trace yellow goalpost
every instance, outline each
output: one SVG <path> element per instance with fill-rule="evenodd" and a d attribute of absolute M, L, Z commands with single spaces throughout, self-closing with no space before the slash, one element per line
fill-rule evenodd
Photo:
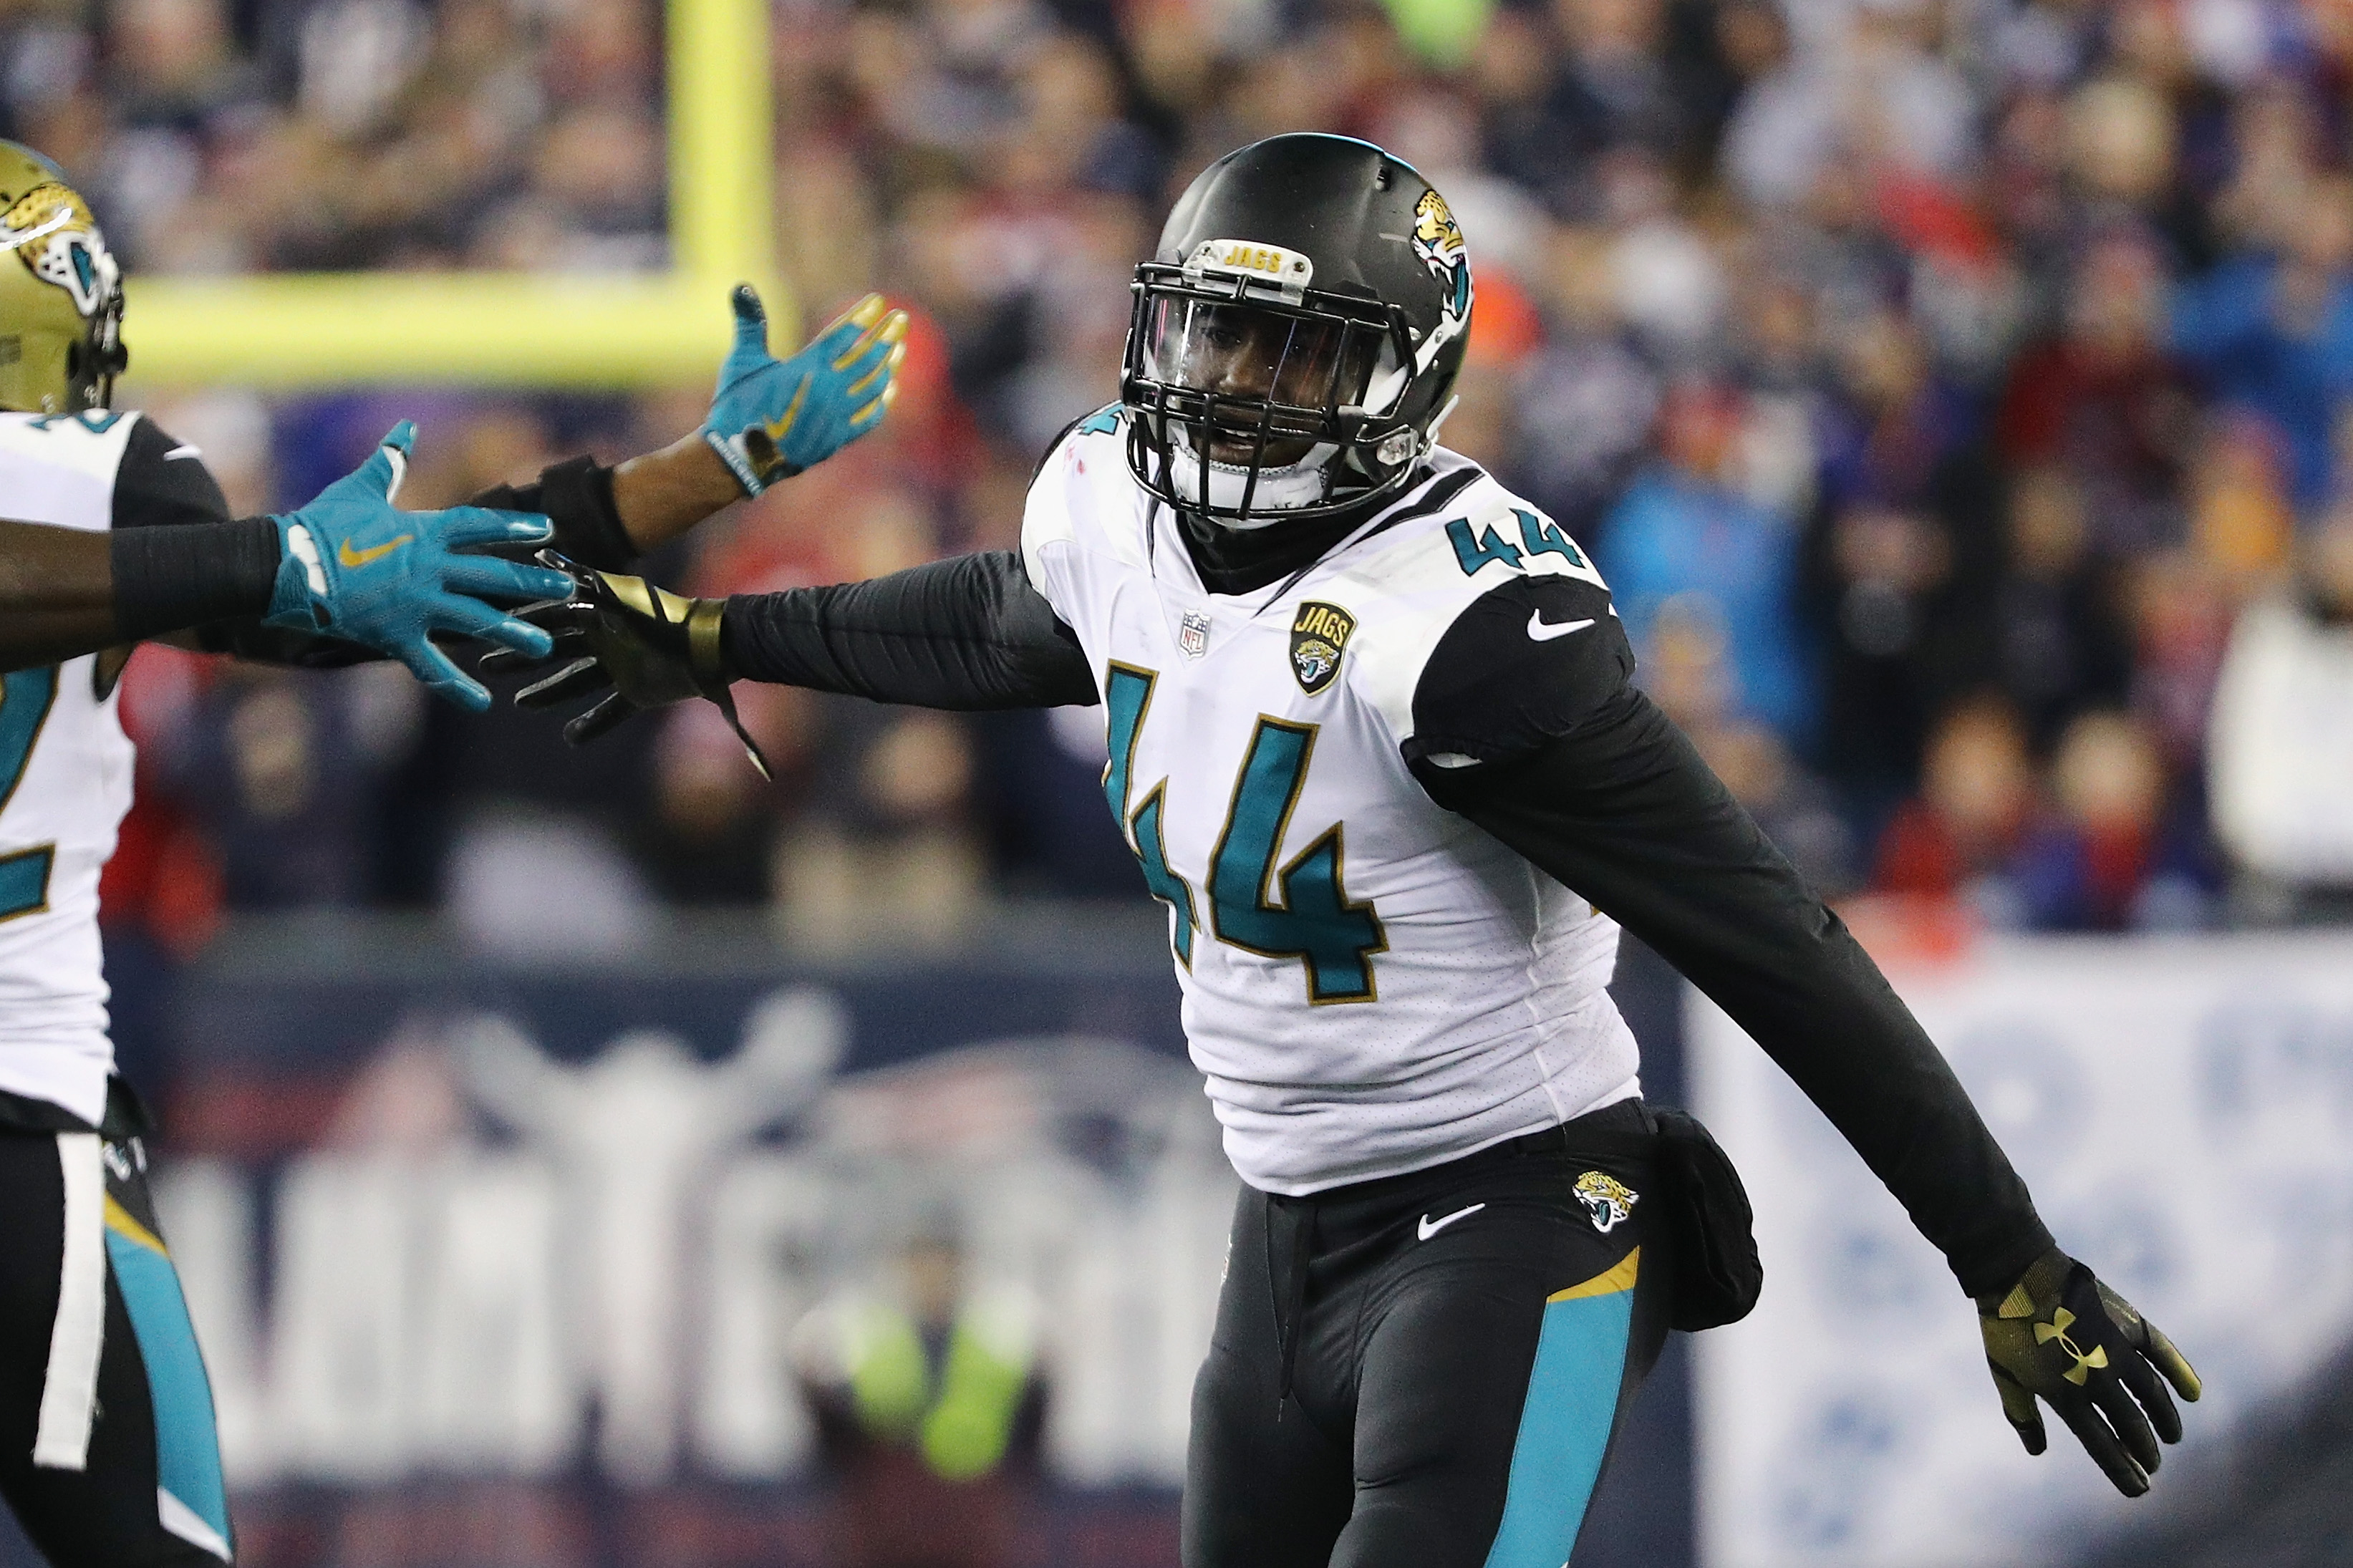
<path fill-rule="evenodd" d="M 143 388 L 221 382 L 261 388 L 381 383 L 610 388 L 698 381 L 711 376 L 731 341 L 726 289 L 739 279 L 759 286 L 781 344 L 791 342 L 795 310 L 776 274 L 773 224 L 772 108 L 766 0 L 667 0 L 668 166 L 672 269 L 665 274 L 527 274 L 461 271 L 135 279 L 127 281 L 125 328 L 135 384 Z"/>

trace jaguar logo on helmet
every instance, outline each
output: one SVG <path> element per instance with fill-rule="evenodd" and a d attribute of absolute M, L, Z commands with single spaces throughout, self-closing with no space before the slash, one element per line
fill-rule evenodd
<path fill-rule="evenodd" d="M 15 251 L 33 276 L 68 293 L 79 315 L 88 318 L 95 315 L 114 298 L 120 280 L 119 268 L 83 199 L 68 186 L 45 183 L 25 193 L 0 219 L 0 249 Z"/>
<path fill-rule="evenodd" d="M 1444 325 L 1423 342 L 1414 357 L 1427 360 L 1439 352 L 1437 348 L 1471 324 L 1471 251 L 1463 243 L 1463 227 L 1454 220 L 1454 211 L 1437 191 L 1423 191 L 1419 203 L 1414 203 L 1414 252 L 1447 293 Z"/>
<path fill-rule="evenodd" d="M 1471 276 L 1463 234 L 1442 195 L 1434 188 L 1424 191 L 1415 206 L 1412 247 L 1427 268 L 1451 290 L 1448 310 L 1452 316 L 1467 316 L 1472 301 Z"/>

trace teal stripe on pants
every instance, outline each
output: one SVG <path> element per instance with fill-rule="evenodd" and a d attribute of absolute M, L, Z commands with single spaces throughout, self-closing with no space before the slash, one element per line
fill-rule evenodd
<path fill-rule="evenodd" d="M 1600 1470 L 1614 1425 L 1630 1332 L 1639 1249 L 1615 1269 L 1549 1299 L 1512 1458 L 1504 1515 L 1485 1568 L 1566 1568 Z"/>
<path fill-rule="evenodd" d="M 212 1399 L 198 1345 L 174 1265 L 164 1253 L 110 1224 L 106 1237 L 110 1258 L 147 1373 L 156 1436 L 158 1487 L 209 1528 L 218 1543 L 203 1542 L 226 1558 L 230 1528 Z"/>

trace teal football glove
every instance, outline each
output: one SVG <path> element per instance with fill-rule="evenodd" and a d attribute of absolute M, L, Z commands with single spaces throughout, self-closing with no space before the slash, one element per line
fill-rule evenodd
<path fill-rule="evenodd" d="M 262 618 L 268 626 L 332 637 L 364 646 L 405 664 L 427 688 L 475 712 L 489 708 L 488 689 L 463 673 L 428 638 L 436 630 L 480 637 L 522 652 L 543 656 L 552 647 L 549 634 L 481 601 L 485 597 L 522 601 L 567 595 L 574 584 L 566 574 L 459 551 L 474 545 L 544 542 L 553 531 L 543 516 L 470 507 L 409 513 L 393 507 L 415 437 L 415 426 L 406 419 L 394 427 L 364 464 L 292 513 L 276 516 L 281 552 L 273 596 Z"/>
<path fill-rule="evenodd" d="M 2040 1455 L 2048 1446 L 2037 1399 L 2048 1402 L 2123 1494 L 2134 1498 L 2146 1492 L 2161 1458 L 2158 1442 L 2178 1443 L 2182 1435 L 2181 1420 L 2165 1384 L 2193 1403 L 2202 1392 L 2199 1376 L 2171 1342 L 2082 1264 L 2054 1247 L 2036 1261 L 2005 1297 L 1979 1301 L 1981 1329 L 1989 1365 L 2006 1415 L 2030 1454 Z"/>
<path fill-rule="evenodd" d="M 739 283 L 730 296 L 736 320 L 734 345 L 722 367 L 712 409 L 701 433 L 750 496 L 814 466 L 879 424 L 896 395 L 895 373 L 904 358 L 908 320 L 905 311 L 888 310 L 881 295 L 870 294 L 789 359 L 778 361 L 768 353 L 765 310 L 754 288 Z"/>

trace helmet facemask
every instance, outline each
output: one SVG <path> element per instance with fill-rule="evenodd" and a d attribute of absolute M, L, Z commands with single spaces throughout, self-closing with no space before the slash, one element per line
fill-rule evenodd
<path fill-rule="evenodd" d="M 1183 267 L 1149 263 L 1138 268 L 1122 386 L 1122 400 L 1131 411 L 1129 465 L 1147 489 L 1170 504 L 1240 529 L 1324 515 L 1377 499 L 1404 482 L 1427 449 L 1398 408 L 1408 378 L 1397 371 L 1412 361 L 1411 331 L 1401 311 L 1380 301 L 1283 283 L 1279 269 L 1304 266 L 1304 258 L 1219 242 Z M 1258 268 L 1220 268 L 1215 259 L 1238 249 L 1252 249 Z"/>

